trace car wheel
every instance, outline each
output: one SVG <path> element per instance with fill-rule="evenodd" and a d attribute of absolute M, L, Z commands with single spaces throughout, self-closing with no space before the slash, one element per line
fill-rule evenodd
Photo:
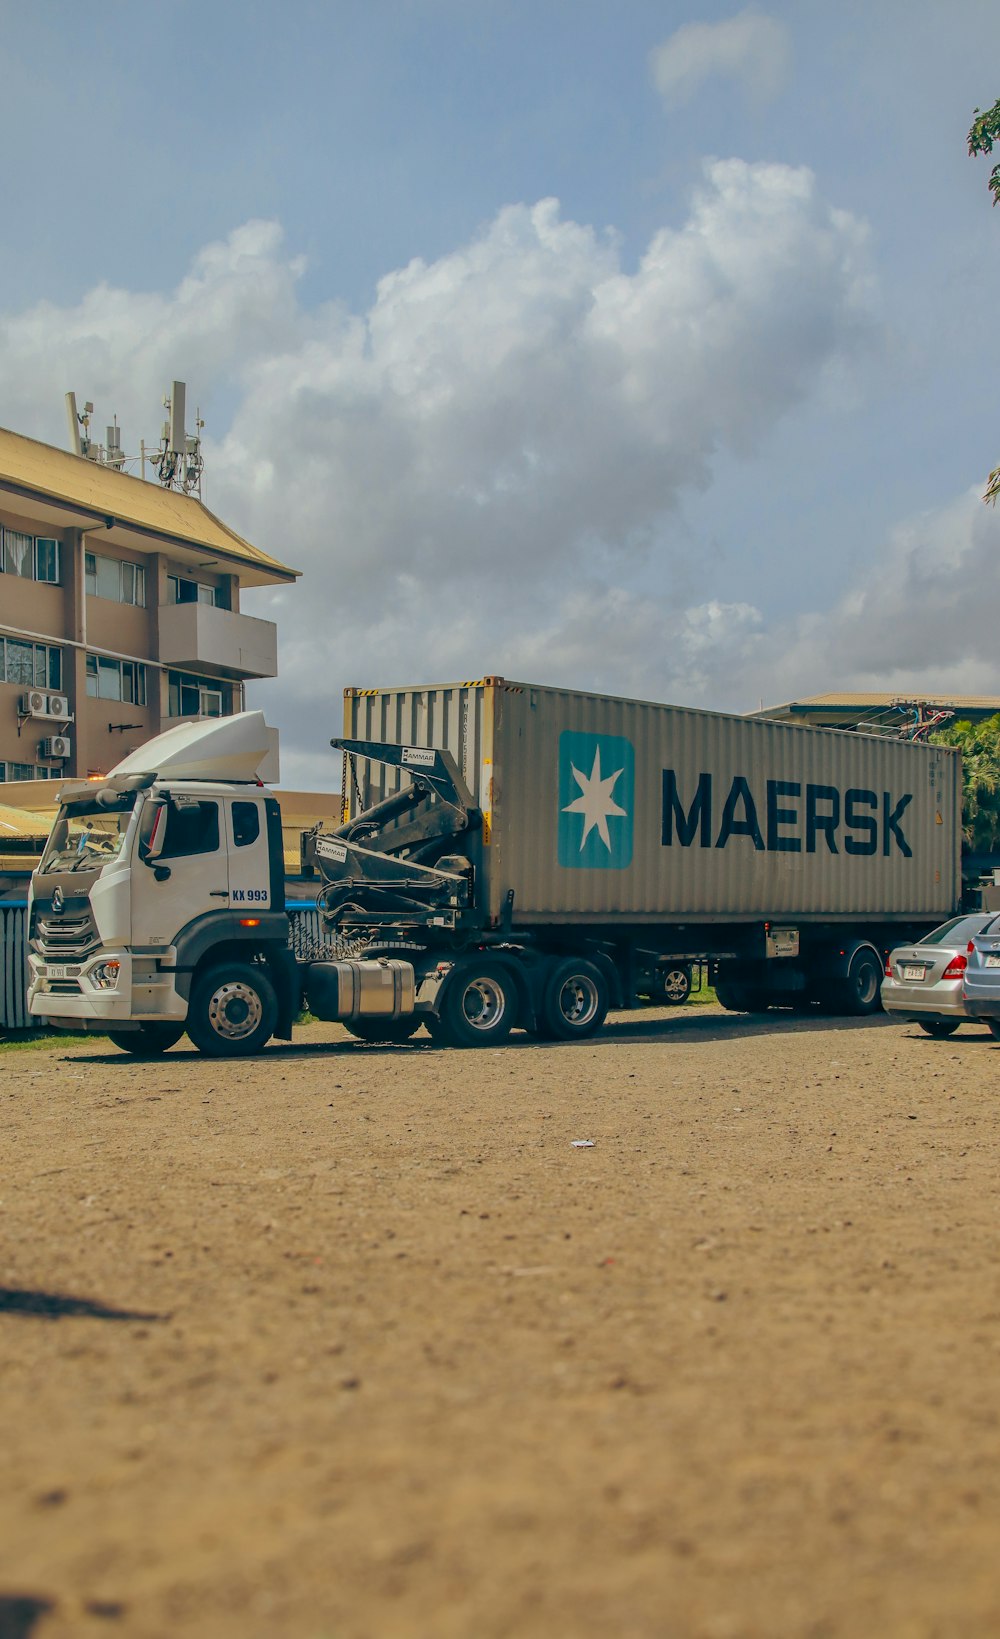
<path fill-rule="evenodd" d="M 187 1023 L 188 1034 L 201 1052 L 214 1057 L 233 1057 L 250 1055 L 262 1049 L 273 1033 L 277 1021 L 278 1007 L 275 989 L 263 964 L 234 963 L 211 967 L 196 979 L 192 992 Z"/>
<path fill-rule="evenodd" d="M 175 1044 L 184 1033 L 184 1026 L 165 1023 L 148 1022 L 131 1031 L 107 1031 L 108 1038 L 114 1045 L 136 1057 L 143 1058 L 154 1058 L 165 1052 Z"/>
<path fill-rule="evenodd" d="M 1000 1040 L 1000 1019 L 991 1017 L 985 1020 L 990 1033 L 994 1038 Z"/>
<path fill-rule="evenodd" d="M 686 965 L 676 963 L 672 965 L 659 967 L 655 970 L 651 980 L 649 994 L 651 1001 L 665 1005 L 682 1005 L 688 1000 L 692 987 L 691 970 Z"/>
<path fill-rule="evenodd" d="M 467 965 L 453 972 L 444 991 L 436 1024 L 432 1028 L 433 1038 L 448 1045 L 462 1047 L 498 1045 L 506 1040 L 515 1022 L 517 992 L 514 979 L 502 963 L 485 959 L 479 963 Z"/>
<path fill-rule="evenodd" d="M 948 1038 L 959 1028 L 960 1021 L 941 1021 L 917 1021 L 921 1029 L 933 1038 Z"/>
<path fill-rule="evenodd" d="M 396 1044 L 405 1042 L 413 1036 L 423 1022 L 421 1015 L 408 1015 L 400 1018 L 381 1020 L 377 1017 L 364 1017 L 340 1021 L 346 1030 L 359 1040 L 370 1043 Z"/>
<path fill-rule="evenodd" d="M 549 1039 L 568 1040 L 585 1038 L 595 1033 L 602 1025 L 607 1015 L 609 1000 L 608 985 L 598 967 L 585 960 L 570 958 L 557 963 L 550 975 L 544 990 L 539 1020 L 539 1034 Z"/>

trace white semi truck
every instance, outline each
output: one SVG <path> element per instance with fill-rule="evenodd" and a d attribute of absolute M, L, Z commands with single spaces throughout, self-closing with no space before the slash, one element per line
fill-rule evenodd
<path fill-rule="evenodd" d="M 662 975 L 685 963 L 707 962 L 723 1005 L 740 1011 L 816 1002 L 855 1014 L 877 1010 L 885 949 L 943 922 L 960 901 L 960 758 L 949 750 L 483 678 L 477 683 L 403 690 L 345 690 L 344 822 L 309 837 L 324 931 L 320 946 L 298 960 L 290 947 L 279 803 L 256 777 L 268 743 L 261 713 L 176 726 L 127 757 L 104 780 L 63 785 L 60 810 L 31 887 L 29 1009 L 34 1016 L 64 1028 L 101 1031 L 133 1054 L 158 1054 L 186 1034 L 206 1054 L 255 1054 L 273 1035 L 287 1040 L 304 1000 L 319 1019 L 341 1021 L 360 1039 L 403 1042 L 424 1023 L 438 1041 L 460 1046 L 501 1044 L 515 1025 L 547 1038 L 583 1038 L 599 1028 L 608 1010 L 662 993 Z"/>

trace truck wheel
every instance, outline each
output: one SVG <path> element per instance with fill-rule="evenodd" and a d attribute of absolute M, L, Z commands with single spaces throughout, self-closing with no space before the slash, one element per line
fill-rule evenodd
<path fill-rule="evenodd" d="M 107 1031 L 108 1038 L 114 1045 L 136 1057 L 153 1058 L 165 1052 L 177 1042 L 184 1033 L 184 1026 L 165 1023 L 149 1022 L 140 1025 L 138 1029 L 130 1031 Z"/>
<path fill-rule="evenodd" d="M 847 977 L 838 991 L 844 1013 L 855 1016 L 868 1016 L 881 1010 L 880 987 L 884 975 L 881 962 L 873 950 L 863 948 L 855 953 L 851 960 Z"/>
<path fill-rule="evenodd" d="M 550 1039 L 569 1040 L 590 1036 L 602 1026 L 608 1010 L 609 997 L 607 984 L 599 969 L 589 961 L 570 958 L 557 963 L 544 990 L 540 1015 L 540 1033 Z"/>
<path fill-rule="evenodd" d="M 767 994 L 764 990 L 747 985 L 726 981 L 718 981 L 715 987 L 716 997 L 720 1005 L 728 1011 L 755 1013 L 766 1011 L 770 1005 Z"/>
<path fill-rule="evenodd" d="M 263 965 L 233 962 L 212 967 L 197 978 L 193 986 L 186 1028 L 191 1039 L 200 1051 L 210 1056 L 221 1057 L 248 1055 L 259 1051 L 273 1034 L 278 1015 L 278 1003 L 273 985 Z"/>
<path fill-rule="evenodd" d="M 413 1015 L 379 1021 L 377 1017 L 364 1017 L 348 1020 L 340 1020 L 344 1028 L 359 1040 L 371 1043 L 403 1043 L 411 1038 L 419 1028 L 424 1019 L 421 1015 Z"/>
<path fill-rule="evenodd" d="M 506 1040 L 514 1024 L 517 1005 L 517 993 L 514 980 L 503 964 L 486 959 L 474 965 L 468 965 L 452 974 L 443 995 L 437 1022 L 432 1031 L 436 1039 L 452 1046 L 495 1046 Z"/>

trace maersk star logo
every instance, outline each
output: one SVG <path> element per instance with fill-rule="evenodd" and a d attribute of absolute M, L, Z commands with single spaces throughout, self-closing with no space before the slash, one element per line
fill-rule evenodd
<path fill-rule="evenodd" d="M 566 732 L 559 737 L 559 793 L 558 861 L 561 867 L 619 869 L 629 866 L 632 856 L 632 814 L 634 794 L 634 754 L 631 742 L 624 737 Z"/>

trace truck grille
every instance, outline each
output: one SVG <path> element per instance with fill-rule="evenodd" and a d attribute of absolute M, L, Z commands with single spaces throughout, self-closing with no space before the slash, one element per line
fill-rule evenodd
<path fill-rule="evenodd" d="M 50 910 L 37 910 L 34 921 L 32 945 L 37 954 L 47 961 L 61 962 L 66 961 L 81 962 L 99 948 L 100 940 L 89 907 L 83 910 L 68 910 L 61 915 L 56 915 Z"/>

